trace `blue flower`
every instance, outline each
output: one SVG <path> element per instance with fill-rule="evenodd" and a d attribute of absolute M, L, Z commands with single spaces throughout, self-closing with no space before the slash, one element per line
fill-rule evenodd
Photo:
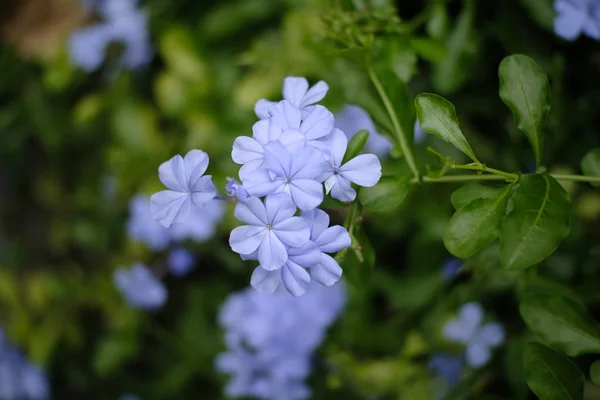
<path fill-rule="evenodd" d="M 182 248 L 178 248 L 171 251 L 166 260 L 168 266 L 171 273 L 176 276 L 183 276 L 187 274 L 191 270 L 194 265 L 195 261 L 194 256 L 190 252 Z"/>
<path fill-rule="evenodd" d="M 457 276 L 459 270 L 462 266 L 463 263 L 462 260 L 456 258 L 452 258 L 444 263 L 442 267 L 442 276 L 443 276 L 445 280 L 450 280 Z"/>
<path fill-rule="evenodd" d="M 113 42 L 122 43 L 124 47 L 121 64 L 128 68 L 137 68 L 148 63 L 152 56 L 152 51 L 147 30 L 146 15 L 135 8 L 136 0 L 105 0 L 96 3 L 103 18 L 102 22 L 84 28 L 73 33 L 69 40 L 69 49 L 72 61 L 76 65 L 90 72 L 99 69 L 104 61 L 108 45 Z"/>
<path fill-rule="evenodd" d="M 183 222 L 172 225 L 169 230 L 172 240 L 177 241 L 183 241 L 189 239 L 201 242 L 208 240 L 215 234 L 217 225 L 224 216 L 224 207 L 222 201 L 214 199 L 209 201 L 202 207 L 192 207 L 189 216 Z"/>
<path fill-rule="evenodd" d="M 342 274 L 342 270 L 337 261 L 326 253 L 332 253 L 337 252 L 351 245 L 351 239 L 347 230 L 341 226 L 337 225 L 329 227 L 329 217 L 327 213 L 319 209 L 315 209 L 311 211 L 302 213 L 311 230 L 310 241 L 316 245 L 320 252 L 320 257 L 319 261 L 310 267 L 311 273 L 311 277 L 323 285 L 327 286 L 331 286 L 339 280 Z"/>
<path fill-rule="evenodd" d="M 567 40 L 571 41 L 577 39 L 582 33 L 596 40 L 600 39 L 600 3 L 596 0 L 555 0 L 554 7 L 557 14 L 554 20 L 554 29 L 557 35 Z"/>
<path fill-rule="evenodd" d="M 237 198 L 239 200 L 243 200 L 250 196 L 247 191 L 236 179 L 228 177 L 227 179 L 228 181 L 226 187 L 227 194 L 232 197 Z"/>
<path fill-rule="evenodd" d="M 359 106 L 348 104 L 343 107 L 339 112 L 335 114 L 335 128 L 339 129 L 346 134 L 349 141 L 359 130 L 367 130 L 370 134 L 364 149 L 368 153 L 372 153 L 381 157 L 389 155 L 390 151 L 393 147 L 393 143 L 389 139 L 377 132 L 375 125 L 368 113 Z"/>
<path fill-rule="evenodd" d="M 306 146 L 292 154 L 287 149 L 284 145 L 277 141 L 273 141 L 265 147 L 264 163 L 266 168 L 253 172 L 243 180 L 244 186 L 251 196 L 264 196 L 269 194 L 282 192 L 289 195 L 298 208 L 302 210 L 310 210 L 320 205 L 323 200 L 323 187 L 321 181 L 316 179 L 322 174 L 324 166 L 322 153 L 314 147 Z"/>
<path fill-rule="evenodd" d="M 311 105 L 323 99 L 328 91 L 328 86 L 325 82 L 320 81 L 310 88 L 306 78 L 300 77 L 288 77 L 284 79 L 283 92 L 283 98 L 302 111 L 308 112 L 312 109 Z M 255 108 L 255 112 L 258 118 L 263 119 L 269 118 L 269 108 L 276 103 L 261 98 L 256 104 Z"/>
<path fill-rule="evenodd" d="M 270 121 L 283 129 L 282 137 L 299 132 L 303 135 L 305 144 L 312 145 L 319 148 L 319 141 L 324 139 L 331 133 L 334 128 L 334 116 L 328 109 L 320 105 L 312 106 L 308 112 L 304 116 L 301 110 L 285 99 L 271 106 L 269 109 Z"/>
<path fill-rule="evenodd" d="M 152 195 L 151 202 L 152 217 L 166 227 L 170 227 L 172 224 L 184 222 L 189 216 L 192 208 L 197 207 L 202 207 L 216 196 L 216 190 L 213 184 L 211 175 L 203 176 L 209 164 L 209 156 L 201 150 L 190 150 L 183 159 L 179 154 L 159 166 L 159 177 L 161 181 L 169 190 L 165 190 Z"/>
<path fill-rule="evenodd" d="M 219 316 L 220 325 L 226 329 L 226 342 L 228 351 L 219 355 L 215 364 L 218 371 L 230 374 L 231 378 L 224 390 L 229 397 L 254 397 L 262 399 L 279 399 L 284 400 L 305 399 L 310 397 L 310 389 L 304 382 L 310 373 L 312 353 L 322 342 L 326 330 L 336 319 L 344 307 L 346 295 L 344 286 L 338 284 L 328 289 L 318 284 L 311 284 L 306 294 L 299 298 L 294 298 L 284 290 L 279 290 L 271 295 L 265 295 L 251 289 L 230 295 L 222 307 Z"/>
<path fill-rule="evenodd" d="M 414 130 L 414 140 L 417 144 L 418 143 L 424 140 L 427 136 L 427 132 L 424 131 L 421 127 L 418 119 L 416 119 L 415 122 L 413 132 Z"/>
<path fill-rule="evenodd" d="M 40 400 L 48 398 L 50 390 L 48 380 L 46 374 L 37 366 L 29 362 L 16 348 L 11 346 L 6 340 L 0 340 L 0 399 L 5 400 L 18 400 L 23 399 Z M 0 334 L 2 333 L 2 329 L 0 329 Z"/>
<path fill-rule="evenodd" d="M 144 243 L 153 250 L 159 251 L 165 249 L 169 244 L 171 240 L 171 236 L 168 229 L 164 227 L 153 219 L 151 215 L 151 207 L 149 199 L 142 195 L 137 195 L 130 200 L 129 209 L 130 216 L 126 224 L 128 235 L 135 240 Z"/>
<path fill-rule="evenodd" d="M 428 367 L 438 376 L 447 381 L 450 386 L 454 386 L 459 383 L 463 369 L 463 362 L 461 358 L 452 356 L 442 353 L 432 355 Z"/>
<path fill-rule="evenodd" d="M 139 400 L 141 399 L 137 396 L 130 394 L 125 394 L 120 397 L 119 396 L 119 400 Z"/>
<path fill-rule="evenodd" d="M 236 205 L 234 214 L 236 218 L 247 224 L 236 228 L 231 232 L 229 243 L 234 252 L 244 255 L 251 255 L 258 249 L 257 257 L 262 268 L 268 271 L 272 271 L 281 268 L 288 259 L 288 251 L 286 246 L 293 247 L 301 247 L 309 240 L 310 232 L 305 220 L 300 217 L 295 217 L 296 207 L 290 197 L 284 193 L 280 193 L 267 196 L 264 203 L 256 197 L 250 197 Z"/>
<path fill-rule="evenodd" d="M 466 346 L 465 358 L 468 365 L 476 368 L 484 365 L 491 359 L 491 349 L 500 345 L 504 340 L 504 330 L 500 324 L 496 323 L 492 323 L 482 324 L 484 315 L 484 310 L 478 303 L 473 302 L 463 305 L 460 310 L 458 318 L 448 321 L 445 325 L 443 331 L 444 337 L 451 341 L 460 343 Z"/>
<path fill-rule="evenodd" d="M 140 263 L 136 263 L 130 269 L 120 268 L 116 270 L 113 276 L 115 285 L 121 292 L 131 307 L 136 308 L 151 310 L 159 308 L 164 304 L 167 298 L 167 293 L 166 289 L 160 280 L 156 278 L 148 267 Z"/>
<path fill-rule="evenodd" d="M 325 180 L 325 188 L 327 193 L 331 192 L 331 196 L 336 199 L 348 202 L 353 201 L 356 197 L 356 191 L 351 187 L 351 183 L 355 183 L 360 186 L 371 187 L 375 185 L 381 177 L 381 164 L 377 156 L 370 154 L 361 154 L 342 165 L 342 161 L 347 148 L 347 139 L 343 132 L 336 129 L 333 134 L 333 137 L 330 143 L 330 150 L 325 169 L 321 178 Z"/>

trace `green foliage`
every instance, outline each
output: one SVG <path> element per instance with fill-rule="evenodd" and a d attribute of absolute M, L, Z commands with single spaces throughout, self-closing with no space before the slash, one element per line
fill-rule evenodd
<path fill-rule="evenodd" d="M 474 162 L 478 161 L 468 142 L 461 131 L 456 114 L 455 108 L 450 102 L 438 95 L 425 93 L 418 95 L 415 100 L 415 104 L 420 125 L 423 130 L 434 135 L 443 140 L 451 144 L 471 158 Z"/>
<path fill-rule="evenodd" d="M 590 369 L 589 373 L 591 381 L 596 385 L 600 385 L 600 363 L 597 359 L 590 367 Z"/>
<path fill-rule="evenodd" d="M 590 150 L 584 157 L 581 162 L 581 169 L 585 175 L 600 177 L 600 148 L 595 148 L 597 149 Z M 600 183 L 596 183 L 592 182 L 591 184 L 596 187 L 600 186 Z"/>
<path fill-rule="evenodd" d="M 412 187 L 411 178 L 408 174 L 400 177 L 383 177 L 375 186 L 367 188 L 361 188 L 359 192 L 358 199 L 364 208 L 376 212 L 384 212 L 391 211 L 399 207 L 405 200 L 409 194 Z"/>
<path fill-rule="evenodd" d="M 343 164 L 357 156 L 363 149 L 369 137 L 369 132 L 366 130 L 361 130 L 357 132 L 348 143 L 347 149 L 344 156 L 342 163 Z"/>
<path fill-rule="evenodd" d="M 478 182 L 470 182 L 455 190 L 451 195 L 450 199 L 454 208 L 457 210 L 478 199 L 486 199 L 494 197 L 503 191 L 503 186 L 485 184 Z"/>
<path fill-rule="evenodd" d="M 541 262 L 556 250 L 560 241 L 568 235 L 570 230 L 569 224 L 571 204 L 568 194 L 556 180 L 547 174 L 524 175 L 519 181 L 519 185 L 511 198 L 514 205 L 512 210 L 503 221 L 500 234 L 501 251 L 500 258 L 503 266 L 509 269 L 523 269 Z"/>
<path fill-rule="evenodd" d="M 583 400 L 583 388 L 585 380 L 583 375 L 572 362 L 558 352 L 542 344 L 535 342 L 526 343 L 523 356 L 524 369 L 528 385 L 540 400 Z"/>
<path fill-rule="evenodd" d="M 533 149 L 537 166 L 541 166 L 543 138 L 547 118 L 550 108 L 550 88 L 547 77 L 541 67 L 532 58 L 522 55 L 515 55 L 504 58 L 499 68 L 500 86 L 500 96 L 503 101 L 511 110 L 519 128 L 527 137 Z"/>

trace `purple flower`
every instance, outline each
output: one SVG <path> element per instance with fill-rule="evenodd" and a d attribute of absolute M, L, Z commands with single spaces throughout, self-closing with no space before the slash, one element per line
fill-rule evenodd
<path fill-rule="evenodd" d="M 247 224 L 236 228 L 231 233 L 229 242 L 233 251 L 242 255 L 250 255 L 258 250 L 258 259 L 262 268 L 268 271 L 272 271 L 281 268 L 288 259 L 288 251 L 286 246 L 293 247 L 301 247 L 309 240 L 310 232 L 305 220 L 300 217 L 295 217 L 296 207 L 290 197 L 284 193 L 280 193 L 267 196 L 264 203 L 256 197 L 250 197 L 236 205 L 234 214 L 236 218 Z"/>
<path fill-rule="evenodd" d="M 169 190 L 164 190 L 151 196 L 151 206 L 152 216 L 165 227 L 169 227 L 173 224 L 184 222 L 188 217 L 193 207 L 202 207 L 216 196 L 216 190 L 213 184 L 211 175 L 203 176 L 209 164 L 209 156 L 201 150 L 192 150 L 183 158 L 177 155 L 159 167 L 159 177 L 161 181 Z"/>
<path fill-rule="evenodd" d="M 194 256 L 187 250 L 182 248 L 178 248 L 171 251 L 166 260 L 168 266 L 171 273 L 176 276 L 183 276 L 187 274 L 191 270 L 194 265 L 195 261 Z"/>
<path fill-rule="evenodd" d="M 151 215 L 151 208 L 149 199 L 142 195 L 137 195 L 130 200 L 129 209 L 129 218 L 126 223 L 128 235 L 133 239 L 143 243 L 153 250 L 162 250 L 168 247 L 171 240 L 169 230 L 154 220 Z"/>
<path fill-rule="evenodd" d="M 463 362 L 461 358 L 442 353 L 438 353 L 433 355 L 430 360 L 428 366 L 435 374 L 448 382 L 450 386 L 454 386 L 459 383 L 463 369 Z"/>
<path fill-rule="evenodd" d="M 124 47 L 121 64 L 128 68 L 137 68 L 148 63 L 153 55 L 147 30 L 146 15 L 135 8 L 136 0 L 106 0 L 97 3 L 103 21 L 74 32 L 69 39 L 69 50 L 72 62 L 87 71 L 91 72 L 99 69 L 104 61 L 108 45 L 113 42 L 122 43 Z"/>
<path fill-rule="evenodd" d="M 459 270 L 462 266 L 463 263 L 462 260 L 456 258 L 452 258 L 444 263 L 442 267 L 442 274 L 445 280 L 450 280 L 457 276 Z"/>
<path fill-rule="evenodd" d="M 596 40 L 600 39 L 600 3 L 596 0 L 555 0 L 554 4 L 554 8 L 557 14 L 554 20 L 554 29 L 556 34 L 564 39 L 572 41 L 578 38 L 582 33 Z"/>
<path fill-rule="evenodd" d="M 227 179 L 228 181 L 226 187 L 227 194 L 232 197 L 237 198 L 239 200 L 243 200 L 250 196 L 247 191 L 236 179 L 228 177 Z"/>
<path fill-rule="evenodd" d="M 288 77 L 284 79 L 283 94 L 283 98 L 299 109 L 306 112 L 311 110 L 311 105 L 323 99 L 328 91 L 328 86 L 325 82 L 320 81 L 310 88 L 306 78 L 300 77 Z M 269 118 L 269 109 L 275 103 L 261 98 L 256 104 L 255 108 L 255 112 L 258 118 L 263 119 Z"/>
<path fill-rule="evenodd" d="M 490 323 L 482 324 L 484 315 L 484 310 L 478 303 L 472 302 L 464 305 L 460 308 L 458 317 L 447 322 L 444 327 L 443 332 L 444 337 L 451 341 L 460 343 L 466 346 L 465 360 L 467 364 L 473 367 L 480 367 L 486 364 L 491 358 L 491 349 L 500 345 L 504 340 L 504 330 L 500 324 L 496 323 Z"/>
<path fill-rule="evenodd" d="M 368 113 L 359 106 L 347 104 L 335 116 L 335 127 L 344 132 L 349 140 L 360 130 L 367 130 L 370 134 L 364 149 L 368 153 L 372 153 L 378 156 L 383 157 L 388 155 L 394 144 L 386 137 L 377 132 L 375 125 Z"/>
<path fill-rule="evenodd" d="M 113 276 L 115 285 L 121 292 L 131 307 L 136 308 L 151 310 L 159 308 L 164 304 L 167 298 L 167 293 L 166 289 L 160 280 L 156 278 L 148 267 L 140 263 L 136 263 L 130 269 L 120 268 L 116 270 Z"/>
<path fill-rule="evenodd" d="M 322 176 L 320 178 L 325 180 L 325 185 L 326 193 L 331 192 L 331 196 L 339 200 L 348 202 L 353 201 L 356 197 L 356 191 L 351 187 L 351 183 L 355 183 L 361 186 L 368 187 L 374 186 L 378 182 L 381 177 L 381 164 L 377 156 L 370 154 L 366 154 L 360 155 L 348 161 L 342 165 L 342 161 L 347 148 L 347 139 L 343 132 L 339 130 L 335 130 L 330 145 L 330 151 L 328 160 Z"/>

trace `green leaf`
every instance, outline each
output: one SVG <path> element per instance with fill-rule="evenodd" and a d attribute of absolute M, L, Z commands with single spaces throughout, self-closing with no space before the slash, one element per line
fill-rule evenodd
<path fill-rule="evenodd" d="M 447 33 L 448 27 L 448 14 L 444 3 L 440 2 L 434 2 L 431 6 L 429 16 L 430 14 L 430 18 L 427 23 L 426 28 L 427 32 L 432 38 L 440 40 L 444 38 Z"/>
<path fill-rule="evenodd" d="M 527 56 L 518 54 L 507 57 L 502 61 L 499 67 L 500 88 L 499 93 L 502 100 L 511 110 L 517 123 L 518 128 L 526 135 L 533 149 L 537 166 L 541 165 L 543 134 L 550 107 L 550 87 L 547 77 L 542 69 L 534 60 Z"/>
<path fill-rule="evenodd" d="M 465 206 L 475 200 L 493 197 L 502 191 L 503 187 L 504 186 L 484 184 L 479 182 L 469 182 L 453 192 L 451 196 L 451 202 L 454 208 L 458 209 Z"/>
<path fill-rule="evenodd" d="M 487 198 L 479 198 L 458 209 L 449 222 L 449 224 L 444 236 L 444 243 L 449 252 L 455 256 L 461 258 L 467 258 L 475 254 L 482 248 L 494 241 L 499 235 L 501 222 L 505 215 L 507 203 L 512 185 L 507 185 L 500 193 L 493 197 Z"/>
<path fill-rule="evenodd" d="M 399 79 L 406 83 L 412 78 L 417 71 L 417 57 L 414 49 L 410 46 L 408 41 L 400 37 L 381 37 L 378 44 L 381 46 L 381 51 L 383 54 L 383 59 L 387 65 L 396 75 Z"/>
<path fill-rule="evenodd" d="M 345 153 L 342 163 L 343 164 L 355 157 L 362 151 L 369 137 L 369 132 L 363 129 L 357 132 L 356 133 L 349 142 Z"/>
<path fill-rule="evenodd" d="M 534 20 L 539 24 L 549 29 L 552 29 L 556 13 L 553 8 L 552 4 L 552 0 L 520 0 L 521 4 L 528 10 L 533 20 Z"/>
<path fill-rule="evenodd" d="M 452 31 L 444 35 L 447 39 L 446 44 L 448 51 L 448 56 L 441 62 L 433 66 L 432 77 L 432 83 L 435 90 L 445 94 L 454 92 L 460 88 L 468 79 L 473 73 L 473 62 L 477 53 L 478 39 L 474 30 L 474 22 L 475 0 L 467 0 L 462 10 Z"/>
<path fill-rule="evenodd" d="M 412 186 L 410 175 L 401 177 L 383 177 L 374 187 L 364 187 L 360 189 L 358 198 L 363 207 L 369 210 L 377 212 L 384 212 L 394 210 L 402 204 L 411 190 Z"/>
<path fill-rule="evenodd" d="M 571 361 L 555 350 L 537 342 L 531 342 L 526 344 L 523 355 L 523 361 L 525 374 L 528 386 L 537 396 L 541 400 L 582 400 L 585 380 L 585 377 Z"/>
<path fill-rule="evenodd" d="M 453 145 L 472 159 L 473 161 L 478 162 L 474 153 L 459 127 L 458 118 L 457 118 L 454 105 L 442 97 L 434 94 L 424 93 L 418 95 L 415 100 L 415 104 L 417 111 L 417 115 L 421 128 L 425 131 L 436 136 L 445 141 Z"/>
<path fill-rule="evenodd" d="M 589 373 L 591 381 L 595 384 L 595 385 L 600 386 L 600 360 L 596 360 L 590 367 Z"/>
<path fill-rule="evenodd" d="M 581 168 L 584 174 L 588 176 L 600 176 L 600 148 L 596 148 L 589 151 L 584 157 L 581 162 Z M 590 184 L 595 187 L 599 187 L 600 183 L 594 182 Z"/>
<path fill-rule="evenodd" d="M 448 50 L 444 44 L 440 41 L 434 40 L 427 38 L 410 38 L 410 45 L 415 52 L 421 57 L 426 60 L 435 63 L 439 62 L 445 59 L 448 55 Z"/>
<path fill-rule="evenodd" d="M 570 230 L 569 223 L 571 205 L 569 197 L 563 187 L 553 178 L 546 174 L 524 175 L 519 182 L 519 186 L 511 198 L 514 205 L 513 209 L 503 221 L 500 234 L 501 250 L 500 259 L 503 266 L 510 269 L 523 269 L 538 263 L 542 261 L 556 250 L 560 241 L 568 235 Z"/>
<path fill-rule="evenodd" d="M 532 332 L 540 337 L 545 342 L 570 356 L 576 356 L 591 353 L 600 353 L 600 332 L 597 325 L 591 318 L 583 306 L 566 298 L 553 295 L 551 296 L 529 296 L 524 298 L 520 305 L 520 312 L 523 319 Z"/>

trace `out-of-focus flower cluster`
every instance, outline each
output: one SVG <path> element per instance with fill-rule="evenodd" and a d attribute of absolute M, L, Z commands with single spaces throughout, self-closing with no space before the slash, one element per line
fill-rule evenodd
<path fill-rule="evenodd" d="M 254 124 L 252 137 L 240 136 L 233 143 L 232 160 L 241 166 L 239 173 L 240 183 L 231 178 L 227 184 L 227 193 L 238 200 L 234 216 L 247 225 L 235 228 L 230 235 L 230 247 L 245 260 L 257 260 L 259 264 L 252 274 L 251 285 L 262 293 L 274 293 L 281 283 L 293 296 L 299 296 L 306 292 L 312 279 L 329 287 L 340 279 L 342 270 L 338 263 L 329 255 L 350 246 L 351 238 L 342 226 L 329 226 L 329 216 L 318 208 L 324 200 L 324 191 L 335 199 L 347 202 L 353 201 L 357 194 L 352 184 L 369 187 L 375 185 L 381 177 L 381 163 L 375 154 L 361 154 L 349 160 L 345 159 L 348 142 L 347 136 L 341 130 L 336 128 L 334 115 L 322 105 L 314 105 L 325 96 L 328 86 L 322 81 L 310 88 L 306 78 L 289 77 L 284 80 L 283 101 L 273 102 L 262 99 L 257 102 L 255 111 L 260 120 Z M 218 197 L 210 175 L 205 175 L 209 162 L 209 156 L 201 150 L 193 150 L 183 157 L 177 155 L 159 167 L 159 178 L 168 189 L 155 194 L 151 198 L 152 216 L 166 228 L 186 222 L 195 211 Z"/>
<path fill-rule="evenodd" d="M 49 384 L 46 375 L 40 368 L 33 364 L 22 355 L 19 350 L 10 344 L 7 340 L 2 329 L 0 327 L 0 400 L 19 400 L 23 399 L 38 400 L 47 399 L 49 396 Z"/>
<path fill-rule="evenodd" d="M 597 40 L 600 39 L 600 2 L 597 0 L 555 0 L 554 7 L 557 14 L 554 20 L 554 29 L 557 35 L 567 40 L 576 40 L 582 33 L 589 37 Z"/>
<path fill-rule="evenodd" d="M 216 359 L 217 370 L 232 375 L 225 389 L 227 395 L 233 397 L 249 396 L 261 399 L 285 400 L 305 399 L 310 397 L 310 390 L 304 381 L 310 373 L 312 353 L 322 342 L 327 329 L 335 320 L 342 311 L 345 304 L 346 292 L 342 283 L 338 283 L 327 289 L 313 281 L 304 296 L 297 298 L 292 296 L 281 287 L 272 295 L 266 295 L 249 288 L 241 292 L 230 295 L 220 311 L 219 321 L 226 331 L 225 337 L 228 350 Z"/>

